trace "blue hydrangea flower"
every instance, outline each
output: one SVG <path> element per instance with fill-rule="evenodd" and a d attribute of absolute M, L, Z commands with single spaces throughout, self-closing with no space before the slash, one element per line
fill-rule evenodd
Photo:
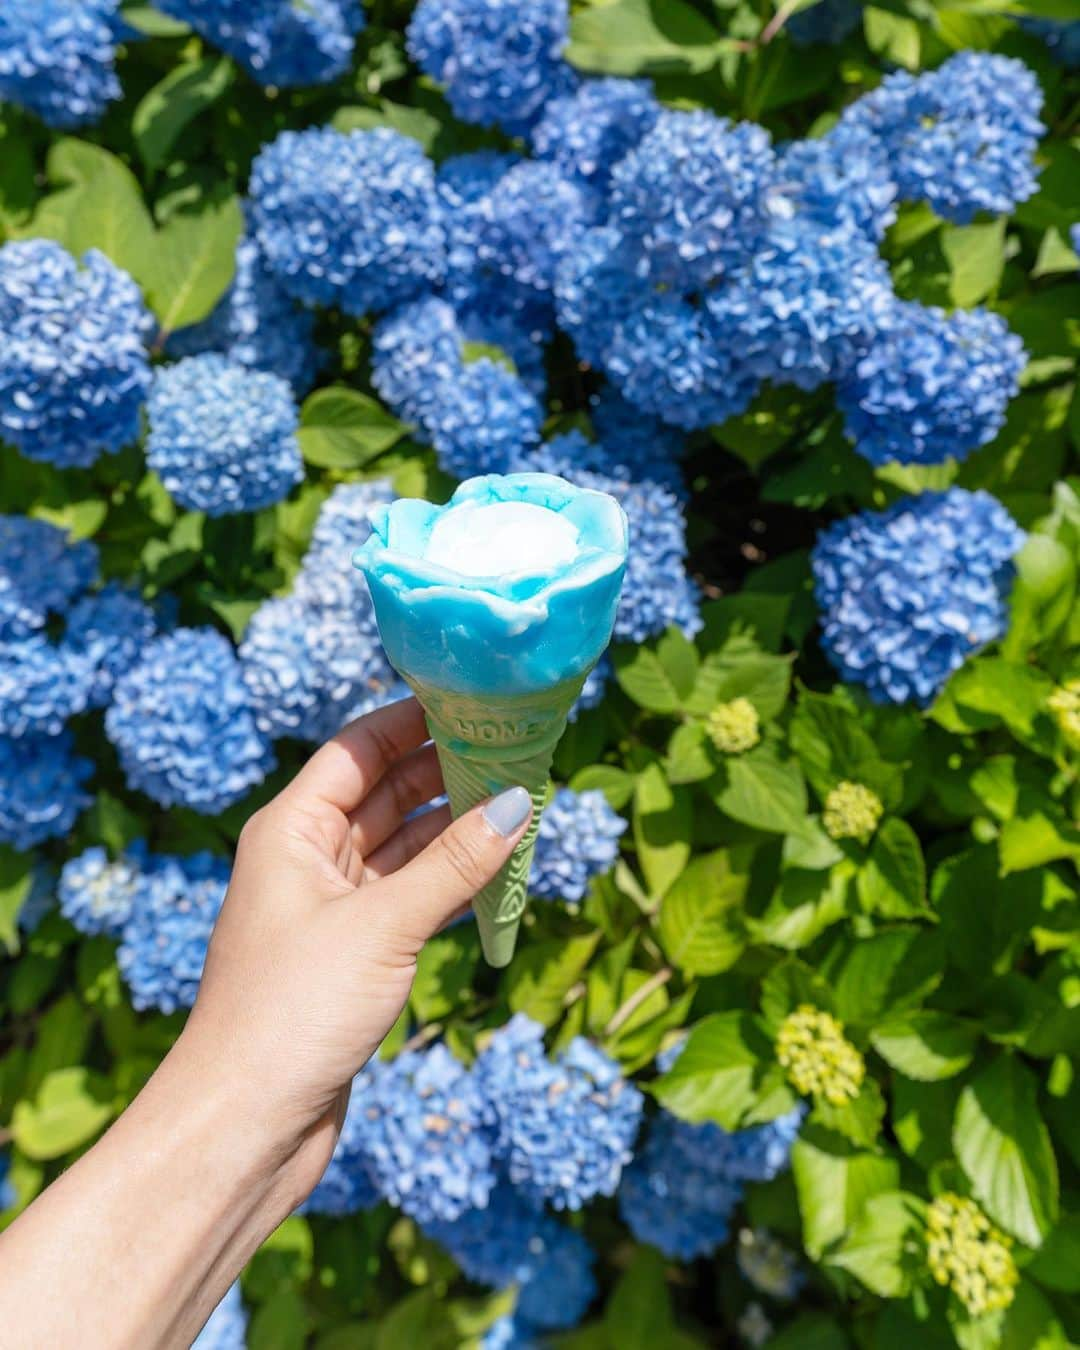
<path fill-rule="evenodd" d="M 44 239 L 11 242 L 0 248 L 0 435 L 31 459 L 50 462 L 60 467 L 88 467 L 103 453 L 115 452 L 135 439 L 139 431 L 139 413 L 150 383 L 150 368 L 144 343 L 151 321 L 136 283 L 97 249 L 87 250 L 80 264 L 58 244 Z"/>
<path fill-rule="evenodd" d="M 477 261 L 480 266 L 523 287 L 550 292 L 561 259 L 574 251 L 586 227 L 596 223 L 600 200 L 592 187 L 567 177 L 555 165 L 541 161 L 525 161 L 507 168 L 484 199 L 484 210 L 475 223 L 477 238 Z"/>
<path fill-rule="evenodd" d="M 867 511 L 838 521 L 820 534 L 812 558 L 825 652 L 846 681 L 864 685 L 874 702 L 929 704 L 970 654 L 1004 634 L 1008 621 L 1007 601 L 1014 573 L 1012 561 L 1025 536 L 998 501 L 987 493 L 954 489 L 904 498 L 882 512 Z"/>
<path fill-rule="evenodd" d="M 791 141 L 780 148 L 767 199 L 771 214 L 776 214 L 781 203 L 787 201 L 789 214 L 797 210 L 828 229 L 850 228 L 876 244 L 896 218 L 897 189 L 886 152 L 879 138 L 863 125 L 841 121 L 825 136 Z"/>
<path fill-rule="evenodd" d="M 289 384 L 280 377 L 234 364 L 218 353 L 206 353 L 157 369 L 148 405 L 149 432 L 146 443 L 147 464 L 157 472 L 167 490 L 181 506 L 216 516 L 259 510 L 283 499 L 304 475 L 297 435 L 298 415 Z"/>
<path fill-rule="evenodd" d="M 255 157 L 249 186 L 255 234 L 268 266 L 288 293 L 308 305 L 334 305 L 354 317 L 389 308 L 441 281 L 445 265 L 445 236 L 435 189 L 433 167 L 415 140 L 387 128 L 342 133 L 329 128 L 283 132 Z"/>
<path fill-rule="evenodd" d="M 65 730 L 55 736 L 0 737 L 0 841 L 24 852 L 50 838 L 67 835 L 78 815 L 92 800 L 82 786 L 94 771 L 90 760 L 74 755 L 71 733 Z"/>
<path fill-rule="evenodd" d="M 375 326 L 372 347 L 372 382 L 379 395 L 399 417 L 424 428 L 433 419 L 433 410 L 441 398 L 443 387 L 459 378 L 463 370 L 462 337 L 454 310 L 445 300 L 431 296 L 409 302 L 394 310 Z"/>
<path fill-rule="evenodd" d="M 191 25 L 202 36 L 232 57 L 260 84 L 283 87 L 307 86 L 328 83 L 344 73 L 350 65 L 356 35 L 366 26 L 360 0 L 305 0 L 301 5 L 292 0 L 161 0 L 160 9 Z"/>
<path fill-rule="evenodd" d="M 6 0 L 0 8 L 0 98 L 32 111 L 51 127 L 70 129 L 99 119 L 108 103 L 122 94 L 114 69 L 116 37 L 114 31 L 118 0 Z"/>
<path fill-rule="evenodd" d="M 549 101 L 530 136 L 533 151 L 538 158 L 551 161 L 566 175 L 585 180 L 602 189 L 606 187 L 613 166 L 651 130 L 661 111 L 649 81 L 615 78 L 584 80 L 575 92 Z"/>
<path fill-rule="evenodd" d="M 837 389 L 837 402 L 844 415 L 845 428 L 859 452 L 876 465 L 888 462 L 939 464 L 950 458 L 962 459 L 994 438 L 1004 423 L 1008 403 L 1016 393 L 1027 358 L 1022 343 L 999 315 L 980 309 L 951 313 L 913 303 L 895 302 L 872 344 Z"/>
<path fill-rule="evenodd" d="M 1042 105 L 1042 91 L 1032 71 L 1019 60 L 981 51 L 966 51 L 956 54 L 937 69 L 915 77 L 901 70 L 887 77 L 879 87 L 850 106 L 842 120 L 865 127 L 881 138 L 902 200 L 927 201 L 940 216 L 962 224 L 970 222 L 980 210 L 1007 215 L 1036 192 L 1038 171 L 1033 158 L 1044 128 L 1039 118 Z"/>
<path fill-rule="evenodd" d="M 485 1206 L 495 1182 L 489 1108 L 473 1075 L 441 1043 L 423 1051 L 407 1051 L 388 1063 L 381 1064 L 365 1097 L 365 1131 L 369 1176 L 379 1192 L 424 1227 L 439 1221 L 452 1222 L 468 1210 Z"/>
<path fill-rule="evenodd" d="M 793 41 L 798 45 L 826 44 L 833 45 L 842 41 L 861 24 L 863 6 L 855 0 L 819 0 L 816 4 L 793 15 L 788 19 L 787 28 Z"/>
<path fill-rule="evenodd" d="M 98 550 L 90 541 L 71 541 L 63 530 L 45 521 L 17 515 L 0 515 L 0 641 L 24 637 L 44 627 L 50 615 L 64 613 L 78 594 L 86 589 L 96 578 L 98 569 Z"/>
<path fill-rule="evenodd" d="M 609 223 L 637 241 L 647 255 L 654 279 L 691 287 L 707 285 L 750 254 L 762 222 L 762 188 L 772 170 L 774 158 L 767 131 L 753 123 L 732 124 L 710 112 L 663 110 L 652 128 L 612 170 Z"/>
<path fill-rule="evenodd" d="M 90 707 L 104 707 L 110 700 L 115 681 L 135 664 L 145 646 L 154 635 L 157 627 L 154 612 L 139 596 L 137 591 L 112 581 L 100 590 L 77 601 L 68 614 L 64 647 L 80 666 L 87 685 L 87 698 Z"/>
<path fill-rule="evenodd" d="M 114 861 L 110 860 L 104 847 L 92 846 L 62 865 L 58 893 L 61 912 L 81 932 L 88 935 L 102 934 L 113 937 L 119 937 L 129 919 L 142 882 L 142 870 L 147 854 L 141 844 Z"/>
<path fill-rule="evenodd" d="M 523 456 L 517 467 L 558 474 L 580 487 L 609 493 L 620 503 L 628 518 L 630 542 L 627 563 L 614 626 L 614 639 L 640 643 L 674 625 L 691 638 L 701 629 L 699 589 L 686 573 L 685 519 L 679 498 L 662 484 L 645 478 L 638 481 L 577 468 L 582 440 L 572 433 L 554 439 L 536 451 Z"/>
<path fill-rule="evenodd" d="M 225 897 L 230 874 L 230 863 L 205 851 L 188 856 L 148 855 L 142 863 L 140 880 L 117 952 L 117 964 L 131 992 L 131 1002 L 138 1011 L 154 1008 L 167 1014 L 193 1006 L 201 977 L 211 933 Z"/>
<path fill-rule="evenodd" d="M 427 75 L 443 84 L 453 113 L 463 121 L 485 125 L 498 125 L 511 134 L 525 133 L 549 99 L 571 88 L 575 77 L 560 56 L 568 38 L 568 0 L 419 0 L 406 32 L 409 55 Z"/>
<path fill-rule="evenodd" d="M 848 226 L 826 228 L 801 212 L 789 218 L 775 218 L 759 238 L 758 250 L 732 280 L 704 302 L 716 331 L 732 334 L 742 370 L 759 379 L 811 390 L 847 371 L 868 344 L 894 301 L 890 275 L 874 244 Z"/>
<path fill-rule="evenodd" d="M 595 1195 L 613 1195 L 623 1168 L 630 1160 L 643 1108 L 642 1094 L 622 1076 L 618 1065 L 585 1039 L 578 1036 L 554 1061 L 547 1059 L 542 1026 L 520 1013 L 495 1034 L 478 1059 L 474 1071 L 479 1086 L 494 1112 L 496 1127 L 495 1150 L 510 1181 L 527 1198 L 561 1209 L 578 1209 Z"/>
<path fill-rule="evenodd" d="M 211 351 L 221 352 L 233 364 L 275 375 L 288 381 L 298 399 L 311 389 L 324 357 L 314 343 L 314 315 L 300 307 L 284 290 L 266 265 L 255 239 L 245 236 L 238 241 L 235 257 L 235 273 L 232 286 L 206 321 L 171 334 L 167 346 L 168 354 L 175 359 Z"/>
<path fill-rule="evenodd" d="M 596 789 L 578 793 L 564 786 L 558 789 L 545 807 L 540 821 L 529 884 L 530 894 L 545 899 L 560 899 L 572 902 L 583 900 L 593 877 L 610 870 L 618 856 L 619 840 L 628 823 L 610 807 L 604 794 Z"/>
<path fill-rule="evenodd" d="M 518 375 L 492 359 L 485 357 L 466 365 L 457 379 L 440 387 L 438 396 L 426 410 L 426 421 L 423 430 L 437 452 L 440 464 L 447 473 L 462 479 L 482 474 L 507 472 L 522 453 L 539 443 L 543 410 Z"/>
<path fill-rule="evenodd" d="M 433 1224 L 425 1230 L 446 1248 L 470 1281 L 499 1290 L 516 1284 L 520 1289 L 514 1320 L 531 1329 L 553 1330 L 573 1327 L 581 1320 L 596 1295 L 595 1256 L 586 1239 L 530 1203 L 508 1185 L 497 1186 L 485 1207 L 466 1211 L 455 1222 Z"/>
<path fill-rule="evenodd" d="M 70 717 L 86 709 L 90 682 L 88 667 L 73 654 L 37 633 L 23 638 L 0 641 L 0 735 L 14 737 L 36 734 L 56 735 Z"/>
<path fill-rule="evenodd" d="M 182 805 L 205 814 L 216 814 L 239 800 L 274 768 L 275 760 L 269 742 L 257 726 L 251 702 L 232 643 L 214 629 L 181 629 L 150 641 L 137 664 L 117 681 L 105 721 L 107 734 L 116 748 L 130 786 L 147 794 L 162 806 Z"/>
<path fill-rule="evenodd" d="M 332 569 L 348 582 L 351 592 L 358 595 L 366 593 L 366 584 L 351 563 L 351 553 L 371 536 L 373 519 L 379 512 L 380 507 L 394 500 L 396 495 L 390 480 L 383 478 L 337 485 L 320 508 L 312 533 L 303 567 L 305 573 L 316 566 L 323 570 Z"/>
<path fill-rule="evenodd" d="M 1063 21 L 1025 17 L 1020 20 L 1022 27 L 1045 42 L 1054 60 L 1070 71 L 1080 67 L 1080 21 Z"/>
<path fill-rule="evenodd" d="M 682 499 L 687 494 L 681 459 L 685 446 L 685 437 L 676 429 L 657 418 L 646 415 L 623 398 L 612 386 L 607 385 L 591 401 L 590 415 L 598 440 L 589 462 L 584 467 L 635 480 L 646 478 L 663 484 Z"/>
<path fill-rule="evenodd" d="M 247 1343 L 247 1314 L 242 1300 L 240 1284 L 237 1280 L 231 1286 L 210 1317 L 192 1346 L 190 1350 L 243 1350 Z"/>
<path fill-rule="evenodd" d="M 350 1214 L 373 1207 L 380 1198 L 367 1168 L 368 1096 L 373 1080 L 380 1070 L 380 1060 L 374 1059 L 353 1079 L 347 1110 L 332 1157 L 317 1186 L 300 1207 L 300 1212 L 334 1216 Z"/>

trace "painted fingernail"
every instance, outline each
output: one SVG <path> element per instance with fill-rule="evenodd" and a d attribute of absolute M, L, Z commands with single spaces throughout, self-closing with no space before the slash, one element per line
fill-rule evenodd
<path fill-rule="evenodd" d="M 528 818 L 531 807 L 531 798 L 526 789 L 520 786 L 515 786 L 504 791 L 487 803 L 482 810 L 482 814 L 487 824 L 501 836 L 509 838 Z"/>

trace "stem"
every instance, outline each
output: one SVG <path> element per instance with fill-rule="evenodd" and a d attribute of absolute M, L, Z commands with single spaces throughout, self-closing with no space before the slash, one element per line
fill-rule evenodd
<path fill-rule="evenodd" d="M 782 4 L 762 32 L 759 38 L 759 45 L 764 46 L 771 42 L 798 8 L 798 0 L 786 0 L 786 3 Z"/>
<path fill-rule="evenodd" d="M 671 967 L 665 966 L 655 973 L 630 996 L 623 1003 L 615 1012 L 604 1029 L 603 1034 L 605 1038 L 611 1037 L 622 1028 L 637 1009 L 655 992 L 663 987 L 673 976 L 674 972 Z"/>
<path fill-rule="evenodd" d="M 423 1027 L 402 1045 L 399 1054 L 403 1054 L 409 1051 L 420 1049 L 438 1037 L 443 1031 L 442 1023 L 434 1022 Z"/>

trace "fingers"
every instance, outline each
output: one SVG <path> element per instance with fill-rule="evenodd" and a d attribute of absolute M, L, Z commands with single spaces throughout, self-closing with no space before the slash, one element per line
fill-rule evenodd
<path fill-rule="evenodd" d="M 357 809 L 350 816 L 353 849 L 366 859 L 399 829 L 410 812 L 428 802 L 443 791 L 442 775 L 434 745 L 427 745 L 406 755 L 388 770 Z"/>
<path fill-rule="evenodd" d="M 380 847 L 365 858 L 364 877 L 369 881 L 384 877 L 396 872 L 410 862 L 440 834 L 450 823 L 450 808 L 446 804 L 407 822 Z"/>
<path fill-rule="evenodd" d="M 360 896 L 370 895 L 370 903 L 391 906 L 386 915 L 406 940 L 421 944 L 494 878 L 526 831 L 532 811 L 531 799 L 524 788 L 511 788 L 447 826 L 414 858 L 392 876 L 370 888 L 377 896 L 362 888 Z"/>
<path fill-rule="evenodd" d="M 429 737 L 422 709 L 415 699 L 406 699 L 386 706 L 351 723 L 316 752 L 280 796 L 294 805 L 329 805 L 347 814 L 356 809 L 389 768 L 408 752 L 423 744 Z"/>

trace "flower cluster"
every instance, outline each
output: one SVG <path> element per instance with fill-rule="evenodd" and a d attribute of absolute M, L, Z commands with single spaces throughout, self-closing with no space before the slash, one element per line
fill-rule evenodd
<path fill-rule="evenodd" d="M 617 1065 L 585 1039 L 578 1037 L 553 1061 L 545 1055 L 542 1027 L 520 1013 L 498 1031 L 476 1061 L 475 1075 L 495 1117 L 495 1155 L 501 1159 L 509 1180 L 525 1196 L 558 1209 L 577 1209 L 596 1195 L 613 1195 L 624 1166 L 629 1163 L 643 1108 L 642 1094 L 622 1078 Z"/>
<path fill-rule="evenodd" d="M 896 460 L 906 463 L 938 464 L 951 457 L 961 459 L 993 438 L 1004 424 L 1007 405 L 1017 392 L 1026 357 L 1022 343 L 999 316 L 984 310 L 956 311 L 949 316 L 939 309 L 896 301 L 880 331 L 837 388 L 837 400 L 856 450 L 876 465 Z"/>
<path fill-rule="evenodd" d="M 262 149 L 253 163 L 249 188 L 255 237 L 269 268 L 287 293 L 307 305 L 335 305 L 351 316 L 387 309 L 441 280 L 445 266 L 445 236 L 436 194 L 433 166 L 413 139 L 386 128 L 345 133 L 328 128 L 284 132 Z"/>
<path fill-rule="evenodd" d="M 866 844 L 876 830 L 884 810 L 882 802 L 875 792 L 861 783 L 844 780 L 829 791 L 825 800 L 822 821 L 826 833 L 835 840 L 855 839 Z"/>
<path fill-rule="evenodd" d="M 24 516 L 0 515 L 0 640 L 24 637 L 44 628 L 50 617 L 65 613 L 77 595 L 91 585 L 98 572 L 97 548 L 89 541 L 72 542 L 61 529 L 44 521 Z"/>
<path fill-rule="evenodd" d="M 297 436 L 298 418 L 290 387 L 281 377 L 234 364 L 220 354 L 210 352 L 186 358 L 157 370 L 148 402 L 149 432 L 146 443 L 147 462 L 179 505 L 215 516 L 259 510 L 282 499 L 304 476 Z"/>
<path fill-rule="evenodd" d="M 788 1015 L 780 1026 L 776 1042 L 777 1060 L 798 1092 L 820 1098 L 834 1106 L 844 1106 L 857 1098 L 865 1073 L 865 1064 L 862 1056 L 843 1035 L 843 1025 L 829 1013 L 805 1003 Z"/>
<path fill-rule="evenodd" d="M 312 386 L 323 358 L 314 341 L 314 316 L 291 299 L 267 266 L 255 239 L 246 235 L 238 241 L 235 256 L 235 274 L 229 290 L 206 321 L 174 333 L 168 341 L 168 353 L 175 358 L 215 351 L 225 355 L 232 364 L 269 373 L 288 381 L 297 397 L 304 395 Z"/>
<path fill-rule="evenodd" d="M 110 701 L 115 682 L 135 664 L 142 650 L 155 633 L 157 625 L 153 611 L 135 591 L 115 582 L 110 582 L 98 591 L 79 600 L 68 613 L 65 634 L 65 651 L 76 664 L 85 683 L 87 701 L 90 707 L 103 707 Z"/>
<path fill-rule="evenodd" d="M 622 159 L 654 125 L 660 113 L 660 107 L 648 81 L 608 78 L 583 81 L 574 92 L 549 100 L 541 118 L 532 129 L 530 137 L 533 152 L 539 159 L 552 161 L 566 176 L 584 180 L 598 187 L 606 187 L 612 167 Z"/>
<path fill-rule="evenodd" d="M 864 685 L 875 702 L 928 704 L 936 697 L 952 673 L 978 648 L 1002 635 L 1007 625 L 1007 599 L 1014 573 L 1011 561 L 1025 537 L 1003 507 L 990 494 L 953 488 L 946 492 L 902 499 L 882 512 L 867 511 L 837 522 L 819 535 L 812 559 L 825 651 L 845 680 Z"/>
<path fill-rule="evenodd" d="M 601 790 L 577 792 L 564 787 L 558 789 L 545 807 L 540 821 L 529 884 L 530 893 L 536 897 L 574 902 L 582 900 L 593 877 L 610 870 L 618 856 L 619 840 L 628 823 L 612 809 Z"/>
<path fill-rule="evenodd" d="M 240 799 L 274 767 L 274 756 L 267 739 L 257 725 L 252 701 L 231 642 L 214 629 L 181 629 L 147 643 L 137 663 L 116 682 L 105 720 L 106 731 L 118 752 L 129 784 L 163 806 L 183 805 L 205 814 L 216 814 Z"/>
<path fill-rule="evenodd" d="M 933 1200 L 928 1208 L 926 1222 L 927 1264 L 936 1282 L 951 1289 L 973 1318 L 1007 1308 L 1012 1303 L 1019 1277 L 1011 1249 L 1010 1239 L 995 1227 L 974 1201 L 947 1191 Z"/>
<path fill-rule="evenodd" d="M 710 712 L 706 721 L 706 733 L 717 750 L 724 754 L 731 755 L 745 753 L 760 742 L 760 718 L 754 704 L 746 697 L 738 697 L 732 700 L 718 704 Z"/>
<path fill-rule="evenodd" d="M 578 1323 L 597 1293 L 593 1269 L 596 1258 L 584 1237 L 526 1201 L 519 1192 L 504 1183 L 495 1188 L 486 1207 L 465 1211 L 455 1222 L 430 1224 L 425 1231 L 443 1245 L 471 1281 L 497 1289 L 518 1285 L 519 1293 L 514 1319 L 526 1333 L 572 1327 Z"/>
<path fill-rule="evenodd" d="M 118 0 L 82 0 L 77 5 L 68 0 L 6 0 L 0 8 L 0 97 L 33 112 L 51 127 L 69 129 L 97 120 L 110 102 L 122 93 L 114 69 Z"/>
<path fill-rule="evenodd" d="M 1063 685 L 1053 691 L 1047 701 L 1047 706 L 1054 718 L 1065 742 L 1071 749 L 1080 750 L 1080 679 L 1075 678 L 1066 681 Z"/>
<path fill-rule="evenodd" d="M 134 848 L 114 862 L 110 860 L 104 848 L 93 846 L 66 862 L 61 870 L 58 894 L 61 912 L 80 931 L 89 935 L 102 934 L 118 938 L 130 918 L 142 879 L 142 869 L 146 859 L 145 848 Z"/>
<path fill-rule="evenodd" d="M 1034 194 L 1038 185 L 1033 153 L 1045 129 L 1039 118 L 1043 95 L 1034 73 L 1019 60 L 983 52 L 964 50 L 933 71 L 914 76 L 899 70 L 845 111 L 843 121 L 867 127 L 882 143 L 902 199 L 928 202 L 941 217 L 963 224 L 970 222 L 979 211 L 1007 213 Z"/>
<path fill-rule="evenodd" d="M 265 601 L 253 615 L 238 650 L 242 673 L 259 731 L 273 739 L 286 736 L 318 743 L 337 733 L 348 721 L 406 693 L 387 660 L 380 641 L 370 597 L 362 577 L 349 564 L 350 553 L 369 536 L 371 510 L 394 495 L 382 481 L 339 485 L 322 506 L 306 557 L 290 594 Z"/>
<path fill-rule="evenodd" d="M 0 248 L 0 434 L 29 458 L 66 467 L 91 465 L 103 453 L 114 452 L 137 438 L 140 412 L 151 379 L 145 343 L 150 319 L 138 288 L 129 276 L 96 249 L 87 250 L 80 265 L 64 248 L 48 239 L 9 243 Z"/>
<path fill-rule="evenodd" d="M 160 9 L 191 25 L 202 36 L 235 59 L 259 84 L 284 87 L 305 86 L 327 83 L 341 75 L 350 65 L 355 39 L 366 23 L 360 0 L 304 0 L 303 5 L 290 0 L 161 0 Z"/>
<path fill-rule="evenodd" d="M 57 735 L 33 735 L 16 738 L 0 736 L 0 841 L 20 850 L 27 850 L 50 838 L 66 835 L 74 824 L 76 817 L 92 801 L 84 786 L 93 771 L 93 763 L 75 754 L 72 734 L 65 729 Z"/>
<path fill-rule="evenodd" d="M 567 0 L 419 0 L 406 35 L 409 53 L 424 72 L 443 84 L 452 110 L 462 121 L 499 126 L 513 135 L 526 131 L 550 98 L 570 88 L 574 76 L 560 58 L 568 36 Z"/>
<path fill-rule="evenodd" d="M 0 642 L 0 735 L 19 737 L 35 733 L 54 735 L 61 730 L 69 718 L 85 709 L 88 696 L 86 671 L 76 657 L 38 633 L 19 639 Z"/>

